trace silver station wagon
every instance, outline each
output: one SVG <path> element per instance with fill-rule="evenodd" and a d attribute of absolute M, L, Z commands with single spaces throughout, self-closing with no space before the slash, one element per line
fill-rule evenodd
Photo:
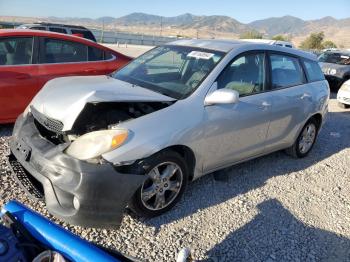
<path fill-rule="evenodd" d="M 326 116 L 329 98 L 329 88 L 314 55 L 294 49 L 264 44 L 235 41 L 205 40 L 180 40 L 151 50 L 133 61 L 120 70 L 108 76 L 67 77 L 55 79 L 47 83 L 16 122 L 10 144 L 11 152 L 9 161 L 16 176 L 26 191 L 38 198 L 44 198 L 49 211 L 57 217 L 74 224 L 102 227 L 120 225 L 124 210 L 128 206 L 139 215 L 149 217 L 159 215 L 173 207 L 180 198 L 188 182 L 231 165 L 283 149 L 293 157 L 302 158 L 310 152 Z"/>

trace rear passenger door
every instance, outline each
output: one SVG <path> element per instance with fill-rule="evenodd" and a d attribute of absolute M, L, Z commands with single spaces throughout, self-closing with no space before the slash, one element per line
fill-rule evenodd
<path fill-rule="evenodd" d="M 106 66 L 103 62 L 95 61 L 99 59 L 98 54 L 91 54 L 90 49 L 93 48 L 81 43 L 53 38 L 41 38 L 40 43 L 39 66 L 39 82 L 43 85 L 48 81 L 56 77 L 80 75 L 94 75 L 105 74 Z"/>
<path fill-rule="evenodd" d="M 25 108 L 39 89 L 37 78 L 38 67 L 35 63 L 35 38 L 30 36 L 23 37 L 19 36 L 20 37 L 4 37 L 0 38 L 0 122 L 9 122 L 15 120 L 19 114 L 23 112 Z"/>
<path fill-rule="evenodd" d="M 268 130 L 266 151 L 268 152 L 278 150 L 290 145 L 293 141 L 295 136 L 298 131 L 300 126 L 306 118 L 311 106 L 310 100 L 311 98 L 311 93 L 306 82 L 306 78 L 301 65 L 299 58 L 285 53 L 277 53 L 271 52 L 269 53 L 270 81 L 270 95 L 272 103 L 269 116 L 270 120 L 270 125 Z"/>

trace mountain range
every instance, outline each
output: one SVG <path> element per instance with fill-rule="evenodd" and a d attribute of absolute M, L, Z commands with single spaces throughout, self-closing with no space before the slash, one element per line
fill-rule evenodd
<path fill-rule="evenodd" d="M 350 18 L 340 19 L 336 19 L 332 17 L 324 17 L 320 19 L 307 21 L 293 16 L 272 17 L 267 19 L 257 20 L 246 24 L 242 23 L 231 17 L 218 15 L 206 16 L 195 15 L 188 13 L 172 17 L 165 17 L 143 13 L 133 13 L 118 18 L 110 17 L 101 17 L 96 19 L 86 18 L 59 18 L 55 17 L 37 18 L 32 18 L 37 20 L 77 24 L 98 28 L 104 27 L 106 29 L 134 32 L 149 34 L 157 34 L 161 31 L 162 35 L 181 35 L 191 37 L 197 36 L 206 37 L 237 38 L 241 34 L 248 31 L 257 31 L 263 34 L 264 38 L 269 38 L 279 34 L 286 35 L 294 42 L 299 42 L 313 32 L 324 31 L 327 40 L 331 40 L 342 46 L 350 47 Z M 0 17 L 0 20 L 20 21 L 19 17 Z"/>

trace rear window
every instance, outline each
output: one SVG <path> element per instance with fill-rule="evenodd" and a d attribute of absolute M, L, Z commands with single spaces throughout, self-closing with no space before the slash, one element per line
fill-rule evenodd
<path fill-rule="evenodd" d="M 71 29 L 72 34 L 82 35 L 85 38 L 96 42 L 96 40 L 94 36 L 90 31 L 86 30 Z"/>
<path fill-rule="evenodd" d="M 87 61 L 87 46 L 79 43 L 74 42 L 55 39 L 45 38 L 43 42 L 44 42 L 44 46 L 41 53 L 40 58 L 40 63 L 57 63 L 78 62 L 83 62 Z"/>
<path fill-rule="evenodd" d="M 320 81 L 325 79 L 324 76 L 324 75 L 318 63 L 314 61 L 312 61 L 304 60 L 303 62 L 309 82 Z"/>
<path fill-rule="evenodd" d="M 320 63 L 321 62 L 331 63 L 345 65 L 350 65 L 350 53 L 342 53 L 334 52 L 336 53 L 330 52 L 323 52 L 318 58 Z"/>
<path fill-rule="evenodd" d="M 273 54 L 270 57 L 271 64 L 272 86 L 273 89 L 299 85 L 304 83 L 304 78 L 302 69 L 297 58 L 285 55 Z"/>

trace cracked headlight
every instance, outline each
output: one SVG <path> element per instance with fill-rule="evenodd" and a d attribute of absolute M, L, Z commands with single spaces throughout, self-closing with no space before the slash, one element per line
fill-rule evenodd
<path fill-rule="evenodd" d="M 108 130 L 96 131 L 83 135 L 78 138 L 66 149 L 65 153 L 71 156 L 80 160 L 87 160 L 95 158 L 101 156 L 101 155 L 117 148 L 121 146 L 126 140 L 128 136 L 128 130 L 124 129 L 114 129 L 112 130 Z"/>

